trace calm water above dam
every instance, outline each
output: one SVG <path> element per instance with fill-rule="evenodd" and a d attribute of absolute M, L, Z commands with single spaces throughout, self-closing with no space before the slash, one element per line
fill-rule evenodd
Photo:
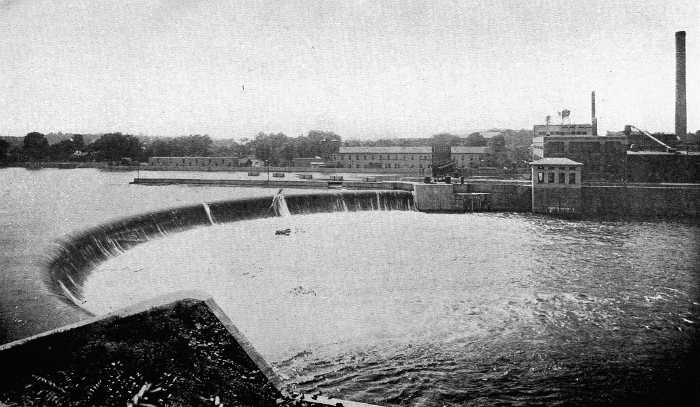
<path fill-rule="evenodd" d="M 700 315 L 698 284 L 698 227 L 676 223 L 615 222 L 573 222 L 522 215 L 486 214 L 455 215 L 373 211 L 284 217 L 199 228 L 146 243 L 100 265 L 84 286 L 84 307 L 98 314 L 172 290 L 198 288 L 210 292 L 237 325 L 268 360 L 274 363 L 285 379 L 306 391 L 321 390 L 357 400 L 387 404 L 435 405 L 468 403 L 522 405 L 560 402 L 589 405 L 650 400 L 645 395 L 689 390 L 683 380 L 698 375 L 695 343 Z M 274 235 L 281 228 L 291 228 L 290 236 Z"/>

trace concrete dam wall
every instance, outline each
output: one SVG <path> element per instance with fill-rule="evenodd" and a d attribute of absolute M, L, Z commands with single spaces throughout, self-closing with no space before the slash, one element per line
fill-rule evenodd
<path fill-rule="evenodd" d="M 669 218 L 695 218 L 700 217 L 700 185 L 647 184 L 649 185 L 583 185 L 582 190 L 582 206 L 584 214 L 588 216 L 604 217 L 613 216 Z"/>
<path fill-rule="evenodd" d="M 401 191 L 351 191 L 345 192 L 295 195 L 212 202 L 148 213 L 98 226 L 67 238 L 56 250 L 49 263 L 45 283 L 51 292 L 70 304 L 79 305 L 82 301 L 81 289 L 90 272 L 96 265 L 133 247 L 154 238 L 200 226 L 285 215 L 348 211 L 385 210 L 414 210 L 413 196 L 411 192 Z"/>

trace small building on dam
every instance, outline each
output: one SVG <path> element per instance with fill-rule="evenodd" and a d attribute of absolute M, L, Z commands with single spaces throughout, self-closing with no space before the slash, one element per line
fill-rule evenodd
<path fill-rule="evenodd" d="M 537 213 L 562 214 L 577 214 L 581 212 L 582 198 L 582 170 L 583 164 L 567 158 L 544 158 L 530 163 L 532 174 L 532 184 L 531 188 L 532 200 L 532 212 Z"/>

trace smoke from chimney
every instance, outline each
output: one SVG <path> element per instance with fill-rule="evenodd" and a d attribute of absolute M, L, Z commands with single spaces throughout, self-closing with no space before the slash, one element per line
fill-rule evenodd
<path fill-rule="evenodd" d="M 679 31 L 675 33 L 676 47 L 676 94 L 675 117 L 675 129 L 676 137 L 685 139 L 687 132 L 686 90 L 686 70 L 685 37 L 685 31 Z"/>

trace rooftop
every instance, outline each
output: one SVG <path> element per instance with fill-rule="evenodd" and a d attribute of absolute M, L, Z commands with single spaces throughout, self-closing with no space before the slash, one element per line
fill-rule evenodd
<path fill-rule="evenodd" d="M 488 153 L 488 147 L 476 146 L 477 147 L 471 146 L 452 146 L 451 149 L 451 153 L 455 153 L 460 154 L 460 153 L 473 154 L 484 154 Z"/>
<path fill-rule="evenodd" d="M 581 166 L 584 164 L 572 160 L 567 158 L 551 157 L 547 157 L 536 161 L 530 162 L 530 165 L 550 165 L 571 166 Z"/>

